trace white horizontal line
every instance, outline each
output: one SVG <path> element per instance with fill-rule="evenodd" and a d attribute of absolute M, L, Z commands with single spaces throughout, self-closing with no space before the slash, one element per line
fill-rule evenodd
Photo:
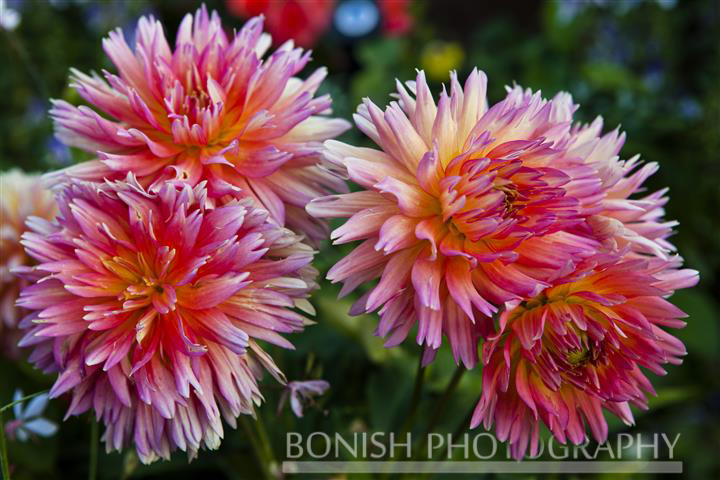
<path fill-rule="evenodd" d="M 284 474 L 308 473 L 317 474 L 340 473 L 454 473 L 460 474 L 473 473 L 571 473 L 575 474 L 590 473 L 683 473 L 683 465 L 681 461 L 566 461 L 561 461 L 405 461 L 283 461 L 282 468 Z"/>

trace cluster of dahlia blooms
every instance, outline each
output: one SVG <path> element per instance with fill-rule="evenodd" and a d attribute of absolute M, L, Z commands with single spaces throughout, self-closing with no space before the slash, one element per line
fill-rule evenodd
<path fill-rule="evenodd" d="M 26 332 L 19 345 L 33 349 L 29 359 L 46 372 L 58 372 L 50 397 L 71 393 L 70 416 L 92 409 L 105 425 L 104 441 L 108 450 L 134 445 L 143 463 L 167 457 L 178 448 L 193 458 L 200 448 L 217 448 L 223 435 L 223 421 L 234 428 L 238 415 L 251 413 L 263 398 L 257 383 L 266 371 L 284 384 L 284 376 L 260 343 L 293 348 L 282 334 L 300 331 L 308 321 L 301 312 L 314 313 L 306 297 L 316 287 L 312 248 L 302 242 L 323 237 L 324 226 L 303 210 L 311 198 L 346 189 L 343 180 L 321 165 L 323 142 L 349 127 L 346 121 L 329 118 L 330 96 L 313 96 L 326 73 L 320 68 L 304 80 L 295 77 L 311 57 L 288 42 L 266 58 L 271 39 L 262 30 L 262 18 L 251 19 L 237 34 L 227 35 L 215 11 L 210 15 L 204 7 L 181 23 L 174 50 L 169 47 L 160 24 L 151 17 L 140 19 L 132 50 L 119 31 L 112 32 L 102 45 L 119 72 L 88 75 L 73 71 L 73 87 L 93 108 L 55 101 L 52 111 L 58 137 L 67 144 L 92 152 L 98 158 L 50 175 L 60 212 L 54 220 L 33 219 L 21 243 L 37 264 L 14 269 L 30 285 L 23 289 L 17 305 L 32 312 L 20 322 Z"/>
<path fill-rule="evenodd" d="M 43 187 L 39 176 L 23 173 L 18 170 L 14 170 L 0 174 L 0 344 L 0 354 L 8 354 L 14 356 L 17 341 L 15 329 L 24 312 L 15 305 L 20 291 L 27 283 L 12 273 L 15 268 L 29 265 L 30 259 L 20 243 L 22 234 L 27 230 L 26 221 L 32 217 L 51 219 L 56 213 L 55 202 L 51 193 Z"/>
<path fill-rule="evenodd" d="M 436 104 L 422 72 L 404 87 L 398 81 L 396 99 L 383 110 L 367 99 L 357 110 L 355 123 L 380 149 L 361 148 L 334 141 L 326 142 L 328 159 L 364 190 L 312 200 L 307 211 L 318 217 L 348 218 L 347 222 L 330 234 L 336 243 L 363 242 L 328 272 L 329 280 L 344 282 L 341 296 L 367 282 L 379 279 L 352 308 L 353 314 L 379 310 L 378 334 L 387 337 L 387 347 L 401 343 L 416 325 L 417 342 L 425 347 L 425 363 L 430 362 L 445 336 L 457 361 L 470 368 L 478 364 L 478 344 L 483 339 L 483 392 L 471 424 L 495 425 L 499 439 L 508 441 L 516 458 L 537 447 L 539 423 L 543 423 L 560 441 L 584 442 L 586 421 L 597 441 L 603 442 L 608 432 L 602 409 L 612 412 L 628 423 L 632 421 L 629 405 L 646 406 L 645 393 L 653 390 L 640 367 L 663 374 L 662 363 L 677 363 L 685 348 L 661 327 L 681 327 L 683 313 L 664 299 L 675 290 L 696 283 L 697 272 L 679 268 L 682 262 L 667 239 L 675 223 L 663 221 L 664 190 L 631 199 L 657 167 L 653 162 L 640 167 L 637 157 L 624 161 L 617 157 L 625 138 L 617 130 L 603 135 L 601 118 L 586 126 L 572 123 L 576 106 L 568 93 L 560 93 L 550 100 L 520 87 L 507 88 L 507 98 L 490 107 L 486 101 L 486 75 L 474 69 L 463 87 L 452 73 L 449 94 L 444 89 Z"/>
<path fill-rule="evenodd" d="M 664 220 L 665 191 L 638 195 L 657 165 L 618 158 L 625 137 L 616 130 L 603 135 L 601 118 L 586 126 L 572 122 L 576 106 L 567 92 L 550 99 L 515 86 L 499 104 L 487 105 L 485 75 L 474 69 L 462 87 L 455 74 L 436 102 L 421 71 L 415 81 L 397 85 L 396 100 L 383 110 L 367 99 L 358 109 L 356 124 L 379 148 L 362 148 L 331 140 L 350 126 L 346 121 L 329 117 L 330 96 L 314 96 L 326 72 L 320 68 L 303 80 L 296 77 L 311 57 L 288 41 L 266 57 L 271 42 L 258 16 L 232 36 L 224 31 L 217 14 L 202 8 L 181 23 L 173 50 L 159 22 L 150 17 L 140 19 L 133 49 L 116 30 L 102 44 L 118 72 L 88 75 L 74 70 L 72 86 L 92 108 L 56 100 L 51 111 L 60 140 L 90 152 L 95 159 L 50 175 L 59 211 L 55 218 L 52 198 L 15 174 L 3 189 L 1 304 L 4 322 L 15 324 L 17 283 L 7 281 L 10 268 L 26 283 L 16 305 L 29 311 L 19 326 L 26 331 L 19 345 L 33 348 L 29 359 L 46 372 L 59 373 L 50 395 L 72 394 L 68 416 L 93 410 L 106 426 L 104 437 L 108 451 L 133 444 L 144 463 L 167 457 L 178 448 L 193 458 L 200 448 L 217 448 L 223 436 L 223 419 L 230 427 L 262 401 L 259 381 L 266 371 L 284 384 L 284 376 L 260 343 L 293 348 L 282 334 L 301 331 L 313 310 L 306 297 L 316 287 L 312 248 L 303 242 L 325 237 L 324 217 L 349 219 L 330 234 L 335 243 L 363 242 L 328 272 L 328 279 L 344 283 L 341 296 L 374 281 L 350 313 L 379 312 L 378 334 L 387 338 L 387 347 L 401 344 L 414 328 L 427 365 L 446 339 L 457 363 L 469 368 L 483 363 L 482 395 L 471 422 L 493 428 L 518 459 L 537 450 L 541 423 L 560 441 L 580 444 L 587 438 L 585 423 L 599 443 L 607 437 L 605 409 L 631 424 L 630 404 L 643 409 L 652 387 L 643 369 L 660 374 L 685 353 L 682 343 L 664 329 L 681 327 L 684 314 L 666 300 L 675 290 L 695 284 L 698 273 L 685 269 L 668 240 L 676 223 Z M 302 401 L 327 389 L 324 381 L 292 383 L 286 392 L 299 416 Z M 26 216 L 33 214 L 22 240 L 29 262 L 17 244 Z M 349 194 L 343 175 L 362 188 Z M 23 202 L 8 186 L 32 198 Z"/>

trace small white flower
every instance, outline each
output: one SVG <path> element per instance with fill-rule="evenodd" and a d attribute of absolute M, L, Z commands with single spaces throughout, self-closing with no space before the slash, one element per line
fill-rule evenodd
<path fill-rule="evenodd" d="M 7 433 L 10 438 L 16 438 L 20 441 L 25 441 L 34 434 L 43 437 L 49 437 L 55 434 L 58 428 L 56 424 L 40 416 L 46 407 L 49 399 L 48 394 L 41 394 L 31 399 L 25 409 L 22 402 L 14 404 L 13 409 L 15 420 L 7 423 L 5 427 Z M 16 389 L 13 401 L 16 402 L 23 397 L 23 392 Z"/>

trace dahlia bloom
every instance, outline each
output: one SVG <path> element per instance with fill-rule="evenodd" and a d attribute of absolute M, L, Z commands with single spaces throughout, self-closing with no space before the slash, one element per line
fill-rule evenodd
<path fill-rule="evenodd" d="M 417 343 L 425 345 L 429 360 L 440 345 L 443 333 L 448 337 L 456 359 L 471 368 L 477 361 L 477 338 L 493 332 L 491 318 L 507 302 L 535 297 L 551 285 L 554 278 L 572 272 L 577 264 L 600 251 L 635 244 L 663 256 L 671 247 L 663 240 L 673 223 L 661 223 L 663 191 L 642 200 L 628 199 L 655 167 L 651 163 L 632 174 L 638 160 L 620 161 L 617 155 L 625 139 L 617 130 L 603 135 L 601 118 L 589 125 L 573 125 L 574 104 L 569 94 L 561 92 L 549 101 L 521 87 L 508 88 L 507 98 L 488 109 L 485 74 L 474 69 L 463 88 L 452 73 L 450 93 L 443 91 L 436 105 L 422 72 L 405 87 L 398 82 L 396 99 L 383 111 L 367 98 L 355 114 L 356 125 L 381 148 L 361 148 L 334 141 L 326 142 L 327 158 L 346 171 L 349 178 L 363 187 L 362 191 L 319 198 L 308 204 L 308 211 L 319 217 L 350 217 L 344 225 L 330 234 L 337 244 L 363 239 L 362 244 L 330 270 L 328 279 L 345 282 L 341 295 L 380 276 L 380 281 L 352 307 L 355 314 L 380 309 L 381 320 L 377 332 L 388 337 L 388 347 L 402 342 L 414 324 L 418 325 Z"/>
<path fill-rule="evenodd" d="M 37 175 L 27 174 L 17 170 L 0 173 L 0 316 L 0 333 L 4 327 L 14 328 L 23 314 L 15 305 L 20 290 L 26 283 L 11 273 L 12 268 L 30 264 L 31 260 L 26 254 L 20 242 L 22 234 L 27 230 L 26 221 L 33 217 L 52 219 L 56 212 L 56 206 L 52 194 L 41 185 L 40 179 Z"/>
<path fill-rule="evenodd" d="M 540 422 L 560 441 L 581 444 L 586 440 L 585 422 L 599 444 L 607 439 L 608 427 L 602 412 L 608 410 L 630 426 L 634 422 L 630 405 L 647 409 L 646 393 L 654 394 L 653 387 L 640 367 L 660 375 L 665 374 L 664 363 L 679 364 L 685 352 L 683 344 L 663 327 L 682 328 L 685 314 L 664 298 L 677 289 L 692 286 L 697 282 L 697 271 L 678 268 L 681 261 L 677 256 L 666 260 L 655 257 L 642 257 L 631 252 L 625 256 L 601 254 L 586 262 L 570 275 L 559 279 L 538 295 L 521 302 L 512 302 L 499 317 L 499 331 L 484 342 L 482 395 L 470 422 L 473 428 L 482 423 L 487 430 L 494 424 L 498 439 L 509 442 L 513 456 L 521 459 L 529 447 L 532 455 L 537 455 Z"/>
<path fill-rule="evenodd" d="M 293 346 L 280 334 L 300 331 L 308 320 L 289 308 L 313 309 L 305 298 L 314 285 L 315 270 L 310 266 L 313 251 L 294 234 L 267 221 L 267 211 L 253 208 L 248 199 L 236 199 L 218 206 L 208 195 L 203 181 L 195 186 L 166 183 L 153 192 L 147 191 L 130 175 L 126 182 L 72 182 L 57 193 L 60 212 L 55 222 L 36 221 L 22 239 L 27 252 L 39 262 L 36 267 L 20 269 L 19 273 L 36 282 L 22 291 L 18 305 L 34 311 L 20 323 L 28 331 L 19 344 L 34 347 L 29 359 L 46 372 L 60 372 L 50 393 L 51 399 L 69 391 L 73 396 L 67 415 L 77 415 L 93 408 L 106 427 L 103 438 L 109 451 L 133 443 L 142 462 L 149 463 L 180 448 L 193 458 L 201 447 L 217 449 L 223 436 L 222 417 L 234 429 L 237 415 L 250 414 L 263 398 L 257 384 L 265 369 L 283 383 L 283 375 L 257 341 L 263 341 L 289 349 Z"/>
<path fill-rule="evenodd" d="M 204 6 L 193 16 L 188 14 L 179 27 L 174 51 L 168 45 L 161 23 L 150 16 L 141 18 L 137 27 L 134 50 L 128 46 L 120 30 L 113 31 L 103 42 L 104 50 L 118 69 L 119 75 L 103 71 L 103 78 L 73 70 L 71 86 L 95 109 L 84 106 L 76 107 L 62 100 L 55 100 L 51 111 L 58 138 L 65 143 L 98 155 L 98 159 L 64 170 L 60 175 L 95 181 L 124 179 L 130 171 L 147 190 L 155 190 L 167 180 L 187 182 L 193 186 L 207 180 L 208 195 L 215 198 L 230 194 L 248 197 L 266 209 L 279 225 L 287 224 L 315 238 L 324 238 L 324 228 L 305 214 L 304 207 L 312 198 L 345 189 L 343 182 L 320 166 L 322 141 L 332 138 L 348 128 L 347 121 L 327 117 L 331 103 L 329 95 L 313 97 L 327 71 L 319 68 L 304 81 L 294 76 L 310 61 L 310 54 L 287 42 L 267 58 L 263 58 L 271 43 L 269 35 L 263 33 L 263 17 L 252 18 L 236 35 L 227 36 L 216 12 L 209 14 Z"/>

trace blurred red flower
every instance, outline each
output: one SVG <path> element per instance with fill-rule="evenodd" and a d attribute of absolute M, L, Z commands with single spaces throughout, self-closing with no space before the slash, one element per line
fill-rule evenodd
<path fill-rule="evenodd" d="M 382 28 L 385 33 L 391 35 L 400 35 L 406 33 L 411 29 L 413 22 L 412 16 L 409 11 L 410 4 L 410 0 L 378 0 L 378 5 L 382 18 Z"/>
<path fill-rule="evenodd" d="M 233 14 L 244 17 L 250 17 L 261 14 L 265 16 L 266 20 L 265 24 L 267 29 L 271 34 L 276 44 L 280 44 L 291 38 L 300 46 L 311 47 L 317 40 L 329 27 L 335 2 L 334 0 L 226 0 L 227 9 Z"/>

